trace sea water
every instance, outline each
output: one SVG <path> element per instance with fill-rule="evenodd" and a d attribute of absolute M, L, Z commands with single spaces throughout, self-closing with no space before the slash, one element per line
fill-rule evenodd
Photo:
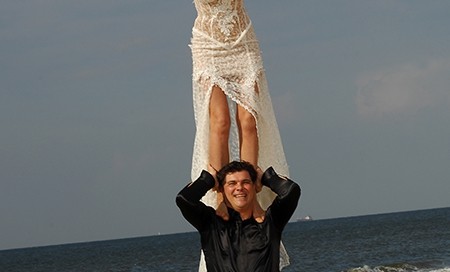
<path fill-rule="evenodd" d="M 421 271 L 450 272 L 450 208 L 437 209 L 366 216 L 289 223 L 284 232 L 283 240 L 290 256 L 291 265 L 282 271 L 291 271 L 316 272 L 320 271 L 353 272 L 366 271 L 370 272 L 387 271 Z M 107 241 L 84 243 L 0 251 L 0 272 L 89 271 L 197 271 L 200 250 L 199 235 L 194 232 L 186 233 Z"/>

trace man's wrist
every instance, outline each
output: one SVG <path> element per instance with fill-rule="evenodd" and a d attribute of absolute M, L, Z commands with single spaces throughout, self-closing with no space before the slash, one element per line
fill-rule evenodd
<path fill-rule="evenodd" d="M 216 187 L 216 180 L 212 174 L 205 170 L 203 170 L 200 176 L 200 179 L 202 179 L 208 187 L 210 189 Z"/>

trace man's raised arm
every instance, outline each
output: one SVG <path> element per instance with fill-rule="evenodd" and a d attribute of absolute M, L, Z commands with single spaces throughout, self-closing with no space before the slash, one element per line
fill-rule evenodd
<path fill-rule="evenodd" d="M 301 194 L 301 190 L 299 185 L 288 178 L 282 177 L 277 174 L 272 167 L 269 167 L 264 173 L 261 181 L 263 185 L 268 187 L 277 194 L 277 196 L 270 207 L 273 218 L 275 219 L 274 222 L 279 228 L 283 229 L 288 222 L 294 212 L 296 208 Z"/>
<path fill-rule="evenodd" d="M 199 200 L 205 195 L 208 190 L 214 187 L 215 183 L 214 177 L 206 171 L 202 171 L 200 177 L 195 181 L 189 184 L 180 191 L 176 197 L 176 203 L 186 220 L 192 224 L 196 229 L 200 230 L 205 222 L 204 221 L 205 215 L 208 209 L 206 205 Z"/>

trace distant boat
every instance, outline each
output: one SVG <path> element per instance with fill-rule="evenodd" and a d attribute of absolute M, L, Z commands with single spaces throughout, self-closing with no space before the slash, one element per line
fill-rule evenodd
<path fill-rule="evenodd" d="M 298 219 L 297 221 L 301 222 L 302 221 L 311 221 L 314 219 L 309 215 L 306 216 Z"/>

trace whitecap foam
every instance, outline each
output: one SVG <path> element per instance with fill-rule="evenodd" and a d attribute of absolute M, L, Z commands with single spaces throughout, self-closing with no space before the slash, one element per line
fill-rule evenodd
<path fill-rule="evenodd" d="M 344 271 L 347 272 L 400 272 L 450 272 L 450 267 L 436 269 L 428 268 L 419 268 L 413 265 L 405 263 L 401 263 L 403 264 L 388 265 L 372 267 L 365 265 L 361 267 L 354 268 Z"/>

